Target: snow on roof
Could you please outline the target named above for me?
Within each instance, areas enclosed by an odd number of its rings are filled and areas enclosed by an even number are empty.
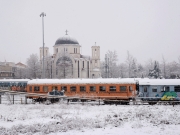
[[[115,84],[134,84],[137,82],[131,79],[108,79],[110,78],[106,79],[99,78],[97,79],[35,79],[28,81],[28,84],[108,84],[106,83]]]
[[[31,79],[0,79],[0,82],[27,82]]]
[[[139,85],[180,85],[180,79],[140,79],[139,81]]]

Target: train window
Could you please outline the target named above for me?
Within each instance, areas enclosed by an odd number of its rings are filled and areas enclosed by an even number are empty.
[[[71,86],[70,89],[72,91],[76,91],[76,86]]]
[[[109,89],[111,91],[116,91],[116,86],[110,86]]]
[[[104,86],[99,86],[99,90],[104,92],[105,90],[106,92],[106,87]]]
[[[133,91],[133,87],[131,86],[129,86],[129,91],[133,92],[131,91]]]
[[[52,86],[52,90],[58,90],[58,87],[56,86]]]
[[[84,86],[80,86],[80,90],[81,92],[86,91],[86,87]]]
[[[152,92],[157,92],[157,88],[152,88]]]
[[[96,91],[96,87],[94,86],[90,86],[90,91]]]
[[[144,92],[147,92],[147,87],[144,87]]]
[[[29,91],[32,91],[32,86],[30,86],[29,89]]]
[[[40,91],[40,87],[38,86],[34,86],[34,91]]]
[[[127,87],[125,86],[120,86],[120,91],[122,92],[126,91]]]
[[[48,86],[43,86],[43,90],[44,92],[48,92]]]
[[[67,86],[63,86],[62,85],[61,90],[67,91]]]
[[[168,92],[169,90],[169,86],[162,86],[161,91],[164,91]]]
[[[174,89],[175,92],[180,92],[180,86],[175,86]]]

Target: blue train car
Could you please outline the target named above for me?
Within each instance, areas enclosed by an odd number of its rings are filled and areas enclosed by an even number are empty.
[[[0,89],[4,89],[18,91],[26,91],[27,83],[29,80],[30,79],[0,79]]]
[[[139,82],[139,97],[143,100],[150,101],[180,101],[180,79],[140,79]],[[155,103],[157,102],[153,102]]]

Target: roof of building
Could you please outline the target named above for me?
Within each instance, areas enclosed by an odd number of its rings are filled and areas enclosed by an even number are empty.
[[[26,65],[20,62],[19,61],[16,65],[16,66],[20,67],[24,67],[22,68],[26,67]]]
[[[66,35],[63,37],[61,37],[56,40],[55,45],[59,45],[70,44],[77,44],[78,45],[79,44],[77,40],[76,39],[69,36],[70,35]]]

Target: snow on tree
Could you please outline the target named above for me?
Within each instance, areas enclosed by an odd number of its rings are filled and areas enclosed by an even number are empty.
[[[137,77],[140,78],[144,78],[145,74],[144,73],[144,67],[140,64],[138,64],[137,67]]]
[[[175,79],[176,78],[180,78],[179,75],[180,75],[179,72],[179,66],[177,62],[173,61],[174,62],[170,62],[167,66],[168,70],[167,69],[167,74],[168,78]]]
[[[124,78],[126,78],[128,76],[127,73],[127,65],[124,63],[122,63],[118,65],[118,67],[119,77]]]
[[[31,54],[29,58],[27,58],[27,64],[28,76],[26,77],[31,78],[40,78],[41,74],[41,69],[40,64],[38,59],[38,55],[36,54]]]
[[[155,61],[154,68],[155,69],[149,70],[149,75],[147,75],[151,78],[160,78],[160,73],[161,71],[159,67],[159,63]]]
[[[112,51],[108,50],[107,54],[106,52],[107,61],[106,59],[104,63],[102,63],[104,68],[103,74],[104,73],[106,77],[115,78],[119,77],[117,73],[118,72],[117,61],[118,60],[117,56],[118,58],[117,53],[116,51]]]
[[[58,78],[72,78],[73,74],[73,63],[71,59],[69,54],[66,52],[62,51],[59,53],[59,57],[57,61],[56,62],[56,71],[55,75],[56,74]]]
[[[163,55],[162,57],[162,65],[163,77],[166,78],[167,78],[167,74],[166,76],[167,72],[166,74],[167,70],[167,62],[165,58],[164,57]]]
[[[128,77],[130,78],[131,77],[135,77],[137,70],[137,66],[136,68],[137,63],[136,59],[128,52],[130,51],[127,51],[127,55],[126,62],[128,69]]]

